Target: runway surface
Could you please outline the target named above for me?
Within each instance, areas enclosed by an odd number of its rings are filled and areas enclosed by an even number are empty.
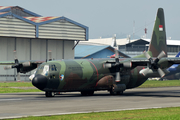
[[[63,93],[52,98],[46,98],[44,94],[44,92],[32,93],[18,93],[4,94],[0,94],[0,119],[7,118],[13,118],[26,116],[30,116],[53,115],[67,114],[76,113],[86,113],[90,112],[111,111],[127,110],[136,109],[156,108],[167,107],[171,107],[180,106],[180,87],[164,87],[162,88],[139,88],[127,90],[124,93],[124,95],[120,95],[116,96],[109,95],[109,92],[105,91],[101,91],[95,92],[94,96],[81,96],[79,92],[71,93]]]

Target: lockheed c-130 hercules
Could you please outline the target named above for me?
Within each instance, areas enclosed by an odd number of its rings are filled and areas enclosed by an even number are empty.
[[[10,66],[5,67],[8,68],[16,68],[18,73],[20,72],[23,73],[30,71],[34,69],[38,66],[37,70],[33,79],[32,84],[39,89],[45,92],[46,97],[53,97],[55,92],[70,92],[79,91],[83,95],[93,95],[95,91],[104,90],[108,90],[112,94],[121,94],[127,89],[134,88],[139,86],[145,82],[149,77],[163,77],[167,73],[166,69],[174,64],[180,63],[180,58],[167,58],[167,52],[166,37],[164,16],[164,12],[162,8],[158,8],[157,14],[152,35],[151,41],[147,52],[144,52],[144,54],[137,56],[133,58],[118,58],[117,51],[114,53],[116,54],[115,58],[103,59],[83,59],[61,60],[56,60],[44,62],[38,61],[30,61],[22,62],[15,59],[15,62],[0,62],[1,65],[8,64],[13,64]]]

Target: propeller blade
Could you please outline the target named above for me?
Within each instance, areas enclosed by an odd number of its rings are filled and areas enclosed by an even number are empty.
[[[166,55],[164,51],[162,51],[158,56],[157,58],[160,59],[164,57],[166,57]]]
[[[138,73],[141,74],[144,76],[146,76],[149,72],[150,69],[148,68],[144,69],[143,69]]]
[[[4,70],[6,70],[12,69],[12,66],[10,65],[6,66],[5,65]]]
[[[158,72],[161,77],[161,78],[165,76],[165,75],[164,71],[160,68],[158,68]]]
[[[52,61],[52,51],[48,51],[49,55],[49,61]]]
[[[150,59],[152,57],[145,51],[144,50],[144,54],[147,59]]]
[[[120,77],[120,72],[116,72],[115,81],[116,82],[120,82],[121,78]]]
[[[17,57],[17,53],[15,49],[14,51],[14,58],[16,61]]]
[[[17,76],[17,81],[20,81],[20,73],[18,71]]]
[[[115,60],[117,65],[119,62],[119,58],[118,51],[119,50],[115,49]]]
[[[119,58],[118,54],[118,50],[116,48],[115,50],[115,58]]]

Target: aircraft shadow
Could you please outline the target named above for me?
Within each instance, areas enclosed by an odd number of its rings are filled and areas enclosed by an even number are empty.
[[[155,92],[149,91],[151,92],[145,91],[147,92],[124,92],[124,94],[122,95],[111,95],[108,93],[102,93],[104,94],[99,93],[95,93],[93,96],[94,97],[100,97],[98,96],[104,97],[102,96],[106,97],[105,96],[122,97],[129,97],[133,96],[146,97],[180,97],[180,91],[159,91],[161,92],[157,91],[153,91]],[[56,97],[92,97],[92,96],[81,96],[83,95],[76,93],[78,94],[72,94],[66,93],[64,94],[56,95]]]
[[[102,97],[104,96],[105,97],[107,96],[112,97],[110,96],[115,97],[129,97],[133,96],[146,97],[180,97],[180,91],[176,91],[178,90],[174,91],[143,91],[133,92],[133,91],[131,92],[125,91],[123,95],[111,95],[107,92],[108,93],[98,93],[98,92],[91,96],[83,96],[79,93],[64,93],[56,95],[54,96],[57,97],[70,98],[70,97],[74,98],[72,97]],[[35,96],[37,98],[44,98],[45,96],[45,94],[43,93],[11,93],[3,94],[5,93],[1,94],[0,93],[0,97],[1,95],[3,96],[8,95],[6,96],[11,95],[26,96]]]

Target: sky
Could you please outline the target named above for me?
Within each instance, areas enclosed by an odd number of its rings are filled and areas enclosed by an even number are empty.
[[[128,36],[126,35],[131,35],[131,39],[141,37],[145,34],[144,29],[147,28],[147,38],[151,38],[152,32],[157,11],[158,8],[163,8],[165,14],[166,34],[168,39],[170,38],[174,40],[180,40],[180,9],[179,4],[180,6],[180,0],[0,0],[0,6],[19,6],[28,10],[34,12],[43,16],[64,16],[70,19],[86,26],[89,28],[89,39],[112,37],[115,33],[117,36],[117,38],[124,38]],[[132,36],[134,32],[134,37]]]

